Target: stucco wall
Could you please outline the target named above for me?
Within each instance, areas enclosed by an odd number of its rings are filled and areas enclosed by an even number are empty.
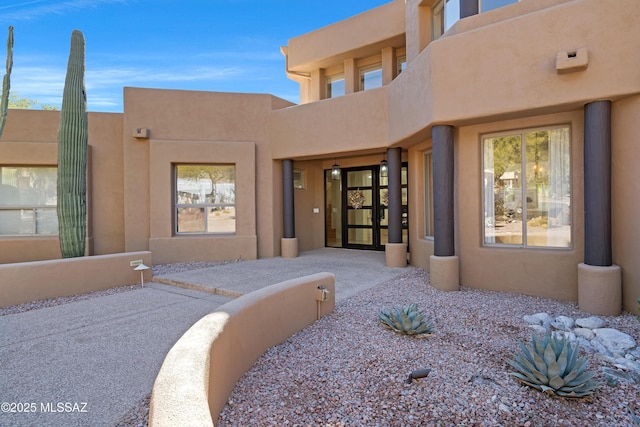
[[[457,159],[456,172],[456,252],[460,257],[460,279],[462,284],[478,288],[516,292],[564,300],[577,300],[577,265],[583,261],[584,245],[583,168],[582,162],[583,150],[583,118],[582,111],[571,112],[460,128],[457,133],[456,152]],[[483,213],[481,194],[483,178],[480,139],[482,134],[514,129],[523,129],[569,123],[571,136],[571,205],[572,247],[568,249],[494,247],[482,245]]]
[[[185,161],[194,162],[227,160],[242,166],[240,186],[247,193],[241,196],[243,212],[232,255],[250,258],[276,256],[279,246],[275,217],[281,222],[282,205],[277,203],[281,191],[280,176],[275,171],[266,130],[269,116],[273,109],[283,108],[292,104],[269,95],[239,94],[189,91],[125,88],[124,95],[125,110],[123,127],[125,208],[125,230],[127,250],[149,249],[149,238],[153,232],[153,249],[163,251],[157,259],[167,262],[189,259],[200,259],[204,254],[217,257],[224,252],[224,246],[231,240],[221,236],[216,250],[212,250],[216,236],[207,236],[211,241],[206,244],[203,237],[194,240],[193,254],[187,252],[179,254],[172,250],[170,241],[183,238],[167,235],[167,215],[171,213],[169,202],[171,184],[167,170],[171,162]],[[165,154],[159,154],[162,165],[150,168],[149,162],[152,157],[156,158],[155,147],[163,147]],[[245,143],[254,144],[253,164],[245,163],[252,158],[244,158]],[[139,128],[148,129],[149,138],[135,138],[132,131]],[[151,211],[152,205],[169,211],[160,211],[158,220]],[[245,168],[251,168],[255,176],[243,175],[251,172]],[[247,200],[254,196],[255,202],[252,206]],[[255,247],[249,252],[251,238]],[[255,226],[248,225],[252,216]],[[180,242],[177,246],[184,248],[188,246]],[[210,246],[204,250],[202,244]],[[249,188],[250,180],[254,185]]]
[[[172,348],[166,357],[154,384],[150,407],[149,426],[213,426],[216,421],[237,381],[267,349],[280,343],[293,334],[333,311],[335,307],[335,277],[329,273],[320,273],[280,283],[252,292],[225,304],[193,325]],[[323,302],[316,299],[318,286],[324,286],[329,292]]]
[[[365,57],[377,53],[389,43],[397,43],[401,48],[404,44],[405,21],[404,0],[396,0],[347,19],[293,38],[288,41],[289,51],[289,68],[294,71],[302,72],[327,66],[326,60],[330,58],[330,64],[335,65],[334,61],[336,57],[341,61],[348,58]]]
[[[168,141],[151,139],[148,143],[150,147],[150,209],[153,214],[150,219],[150,231],[149,246],[157,263],[238,259],[255,259],[257,254],[256,209],[256,183],[255,144],[251,142],[196,141]],[[235,220],[236,232],[231,234],[191,235],[174,235],[174,221],[173,208],[175,201],[172,182],[174,164],[191,164],[189,163],[214,164],[235,164],[235,207],[236,215]]]
[[[299,241],[299,251],[305,251],[325,247],[324,234],[324,175],[321,161],[302,161],[294,163],[294,169],[299,169],[303,171],[305,179],[305,189],[294,189],[294,199],[296,215],[295,229],[297,237]],[[319,209],[317,213],[313,212],[315,208]]]
[[[136,252],[95,256],[27,262],[0,265],[0,307],[6,307],[43,299],[50,299],[108,289],[120,286],[139,284],[141,280],[141,274],[130,266],[130,262],[141,260],[147,267],[152,265],[151,252]],[[143,272],[145,281],[149,281],[152,275],[150,269]]]
[[[273,158],[279,159],[312,156],[325,156],[329,153],[347,153],[385,146],[387,139],[387,107],[386,88],[379,88],[336,98],[329,99],[272,112],[269,124],[269,140],[273,142],[272,151]]]
[[[88,113],[89,137],[88,169],[89,173],[87,193],[89,224],[87,233],[90,239],[86,242],[92,246],[92,254],[97,255],[122,252],[124,248],[123,197],[122,177],[123,173],[121,136],[122,130],[122,115],[106,113]],[[6,127],[0,145],[0,165],[28,165],[57,166],[57,132],[59,124],[59,111],[9,110]],[[58,236],[40,236],[10,237],[0,237],[0,263],[7,263],[61,258]]]
[[[640,222],[637,215],[640,210],[640,151],[640,120],[640,96],[638,95],[613,103],[612,110],[612,240],[613,262],[622,267],[623,305],[626,311],[635,312],[637,305],[636,299],[640,297],[640,262],[639,264]]]

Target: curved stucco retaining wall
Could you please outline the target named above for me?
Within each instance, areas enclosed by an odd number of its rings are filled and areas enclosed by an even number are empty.
[[[267,349],[282,342],[295,333],[333,311],[335,307],[335,277],[329,273],[320,273],[283,282],[252,292],[223,305],[197,322],[180,338],[167,355],[154,384],[151,400],[149,420],[149,426],[213,426],[238,380]],[[318,301],[318,286],[324,286],[327,290],[325,302]]]
[[[140,283],[141,274],[130,266],[130,262],[140,260],[147,266],[152,267],[152,256],[150,251],[142,251],[104,255],[28,262],[5,264],[0,264],[0,307],[7,307],[37,300],[55,298],[108,289],[119,286],[131,285]],[[150,280],[152,275],[151,268],[144,273],[145,281]]]

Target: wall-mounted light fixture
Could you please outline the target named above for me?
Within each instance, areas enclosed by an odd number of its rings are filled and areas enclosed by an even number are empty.
[[[331,176],[332,174],[332,180],[340,180],[341,178],[341,170],[340,166],[336,163],[336,159],[334,157],[334,163],[332,167]]]
[[[386,178],[388,175],[388,164],[386,160],[386,154],[382,155],[384,156],[383,159],[380,164],[380,177]]]

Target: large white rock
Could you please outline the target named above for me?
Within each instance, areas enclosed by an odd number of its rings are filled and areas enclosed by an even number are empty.
[[[592,329],[603,328],[605,325],[605,321],[597,317],[592,316],[587,318],[580,318],[575,320],[575,324],[580,327],[585,328]]]
[[[559,316],[555,318],[555,319],[551,324],[552,327],[558,330],[565,331],[570,331],[574,325],[574,321],[572,318],[565,316]]]
[[[636,347],[636,342],[631,336],[615,329],[609,328],[598,328],[593,330],[596,336],[592,341],[598,341],[612,353],[615,354],[625,354],[627,351]]]
[[[580,328],[575,328],[573,331],[576,336],[586,338],[584,339],[590,340],[594,338],[595,337],[595,333],[590,329],[586,328],[582,328],[578,327]]]
[[[527,315],[523,316],[523,320],[529,324],[538,325],[544,326],[546,328],[553,322],[553,318],[549,314],[545,313],[539,313],[532,315]]]
[[[547,333],[547,329],[543,326],[536,324],[530,324],[526,326],[531,329],[534,332],[539,335],[544,335]]]

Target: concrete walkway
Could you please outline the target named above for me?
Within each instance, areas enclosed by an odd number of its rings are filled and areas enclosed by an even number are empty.
[[[192,324],[230,299],[227,295],[238,295],[285,280],[327,270],[336,275],[336,300],[341,300],[403,273],[405,270],[384,267],[384,253],[329,249],[304,252],[296,259],[276,258],[242,262],[163,276],[159,279],[202,289],[207,292],[155,283],[146,284],[141,289],[0,317],[0,426],[112,426],[138,402],[150,393],[156,376],[167,352],[179,338]]]

